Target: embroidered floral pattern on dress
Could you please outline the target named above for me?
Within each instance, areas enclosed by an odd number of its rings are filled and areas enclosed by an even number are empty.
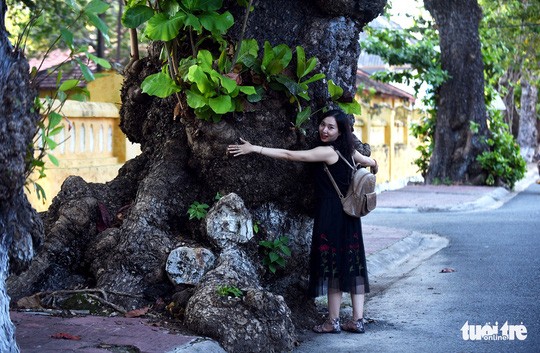
[[[321,244],[318,249],[320,253],[321,272],[322,276],[326,278],[331,277],[337,277],[338,273],[339,273],[338,269],[336,256],[337,254],[337,249],[329,244],[326,234],[322,233],[320,236],[320,240]]]

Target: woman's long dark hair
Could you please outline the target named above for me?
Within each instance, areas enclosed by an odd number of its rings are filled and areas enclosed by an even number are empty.
[[[344,112],[338,109],[334,109],[328,111],[321,116],[318,121],[318,126],[326,118],[331,116],[335,118],[337,125],[338,130],[340,134],[336,140],[329,144],[336,148],[341,154],[347,158],[353,154],[354,150],[354,142],[352,132],[351,120],[349,118]]]

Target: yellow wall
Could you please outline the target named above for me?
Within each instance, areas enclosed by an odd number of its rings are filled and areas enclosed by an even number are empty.
[[[125,161],[134,157],[141,152],[139,146],[128,141],[119,127],[120,90],[123,77],[117,73],[109,72],[89,83],[87,87],[90,93],[91,102],[66,101],[59,112],[65,119],[61,122],[65,129],[60,133],[52,138],[60,145],[51,153],[59,160],[59,166],[54,166],[46,156],[45,161],[47,177],[37,180],[37,172],[31,177],[45,190],[46,200],[38,199],[32,184],[28,186],[27,195],[32,205],[39,211],[47,210],[52,200],[60,190],[61,185],[68,176],[75,175],[81,176],[85,181],[101,183],[109,181],[116,177],[119,169]],[[39,94],[44,97],[48,92],[43,91]],[[55,107],[60,104],[56,100]]]
[[[123,78],[120,74],[111,71],[103,74],[95,80],[87,84],[87,88],[90,93],[90,100],[94,102],[106,102],[113,103],[120,107],[121,102],[120,93],[121,85],[122,87]]]
[[[379,163],[379,171],[377,175],[377,186],[379,190],[394,189],[404,186],[409,181],[418,181],[422,179],[414,160],[420,157],[420,153],[416,149],[418,142],[410,133],[411,123],[417,122],[422,113],[402,105],[393,108],[390,104],[385,104],[380,101],[376,104],[369,105],[362,102],[362,114],[355,116],[355,134],[364,142],[369,143],[372,151],[372,156]]]

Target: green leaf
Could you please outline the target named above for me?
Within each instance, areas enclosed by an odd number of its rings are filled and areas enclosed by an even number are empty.
[[[264,241],[260,241],[259,244],[260,245],[267,248],[271,248],[273,244],[273,243],[269,241],[263,240]]]
[[[289,247],[285,245],[281,245],[280,248],[281,252],[286,256],[291,256],[291,251]]]
[[[58,126],[50,131],[49,132],[49,136],[54,136],[60,133],[64,128],[62,125],[60,126]]]
[[[79,58],[75,58],[80,68],[82,73],[85,80],[85,81],[90,82],[94,80],[95,80],[95,78],[93,74],[87,65],[84,64]]]
[[[268,255],[271,261],[271,262],[275,262],[280,258],[281,258],[276,252],[272,251],[268,253]]]
[[[278,257],[278,258],[275,262],[280,266],[283,268],[284,266],[285,268],[286,263],[285,259],[282,257]]]
[[[314,75],[308,79],[301,83],[306,85],[314,82],[325,78],[325,74],[321,73],[319,73]]]
[[[187,15],[181,12],[174,16],[175,17],[170,18],[166,15],[162,13],[156,13],[153,17],[149,19],[145,33],[150,39],[155,40],[168,41],[174,39],[178,35],[180,28],[184,25],[184,21]]]
[[[61,102],[65,102],[66,99],[67,101],[67,95],[64,91],[58,90],[57,93],[57,99]]]
[[[53,111],[48,114],[48,129],[52,129],[58,125],[63,120],[63,116],[58,113],[54,111]]]
[[[57,158],[53,155],[52,154],[48,154],[48,156],[50,160],[54,165],[58,167],[59,166],[59,162]]]
[[[194,109],[201,108],[207,105],[208,105],[208,99],[206,98],[202,95],[197,92],[191,90],[187,90],[186,93],[187,98],[187,102],[190,107]]]
[[[305,77],[305,52],[303,48],[304,47],[298,46],[296,47],[297,59],[297,75],[298,79],[301,79],[304,75]]]
[[[54,140],[47,136],[44,136],[44,140],[45,140],[47,146],[48,146],[50,150],[54,150],[57,146],[58,144]]]
[[[222,50],[222,51],[218,60],[217,66],[218,64],[218,69],[221,73],[225,72],[229,72],[231,68],[232,63],[231,62],[228,58],[227,56],[227,52],[226,50]]]
[[[206,73],[202,70],[200,66],[194,65],[189,68],[188,74],[188,78],[191,82],[195,82],[200,92],[206,95],[207,94],[215,91],[215,86],[209,79]]]
[[[241,63],[248,67],[250,67],[253,60],[255,58],[258,56],[259,47],[257,41],[253,39],[242,40],[240,47],[237,58],[237,63]]]
[[[59,71],[58,72],[56,79],[56,86],[59,86],[62,78],[62,74],[63,75],[61,70]]]
[[[269,266],[270,271],[273,273],[275,273],[277,270],[276,266],[272,263],[270,263]]]
[[[222,6],[222,0],[182,0],[182,4],[189,10],[194,11],[194,10],[209,11],[214,11],[219,10]]]
[[[209,73],[214,70],[212,68],[213,57],[210,51],[206,50],[200,50],[197,55],[197,61],[202,70]]]
[[[91,2],[87,4],[84,8],[84,12],[88,14],[101,14],[105,12],[110,6],[106,3],[100,0],[92,0]]]
[[[198,17],[197,17],[190,13],[188,13],[186,18],[184,26],[187,27],[192,27],[196,32],[200,34],[202,31],[202,25]]]
[[[308,107],[307,108],[297,113],[295,126],[298,127],[302,126],[309,118],[311,114],[311,109],[312,108]]]
[[[89,59],[98,65],[99,65],[106,69],[110,69],[111,68],[111,64],[106,59],[95,56],[95,55],[88,52],[86,52],[86,54],[88,58]]]
[[[264,89],[262,86],[259,86],[255,87],[256,94],[248,95],[247,99],[249,102],[254,103],[261,101],[263,97],[264,93]]]
[[[215,12],[207,12],[200,15],[199,19],[203,27],[209,31],[213,34],[218,35],[224,35],[227,31],[234,23],[234,19],[230,12],[227,11],[222,14],[219,14]]]
[[[145,93],[162,98],[165,98],[177,92],[181,92],[181,88],[176,84],[172,78],[163,72],[160,72],[155,74],[147,76],[141,85],[142,91]]]
[[[316,66],[318,61],[315,57],[311,58],[307,61],[307,66],[304,72],[304,76],[310,73]]]
[[[41,185],[37,183],[34,183],[34,185],[36,193],[38,200],[41,199],[43,199],[44,202],[46,198],[46,194],[45,191]]]
[[[334,101],[340,98],[343,94],[343,89],[337,85],[331,80],[328,80],[328,91],[332,100]]]
[[[90,93],[86,88],[82,87],[75,87],[72,91],[71,89],[70,99],[82,102],[88,101],[90,98]]]
[[[61,37],[66,44],[67,44],[69,48],[73,48],[73,42],[74,36],[72,32],[65,28],[62,28],[60,29]]]
[[[58,89],[60,91],[64,92],[74,88],[75,87],[80,83],[80,81],[76,79],[71,79],[63,82]]]
[[[231,101],[231,97],[227,95],[221,95],[219,96],[214,98],[210,98],[208,101],[209,105],[215,113],[220,114],[224,114],[234,109],[234,106]]]
[[[192,57],[187,57],[189,58],[184,58],[180,60],[178,68],[178,74],[179,74],[182,81],[187,81],[188,79],[189,68],[194,65],[196,65],[197,61],[196,59]]]
[[[284,85],[291,94],[295,96],[300,92],[302,91],[302,89],[299,84],[295,81],[284,75],[275,75],[275,80]]]
[[[285,44],[280,44],[273,48],[273,50],[275,54],[275,58],[280,61],[281,66],[283,66],[283,68],[287,67],[290,62],[292,59],[292,52],[290,48]]]
[[[225,89],[228,94],[231,94],[237,87],[236,81],[225,76],[221,75],[218,73],[221,83],[221,84]]]
[[[91,23],[100,31],[103,36],[103,37],[108,44],[110,44],[110,41],[108,33],[108,27],[104,21],[95,14],[93,13],[88,13],[86,14]]]
[[[358,115],[361,114],[361,106],[356,100],[352,101],[354,102],[348,103],[337,102],[338,106],[347,114],[354,114]]]
[[[254,86],[238,86],[238,87],[240,91],[241,92],[247,95],[256,95],[257,93],[257,92]]]
[[[122,16],[122,23],[125,27],[130,28],[136,28],[147,21],[154,16],[154,11],[150,7],[142,5],[138,5],[127,9]]]
[[[261,65],[262,67],[266,68],[275,57],[275,54],[270,43],[267,41],[265,41],[263,49],[263,57]]]

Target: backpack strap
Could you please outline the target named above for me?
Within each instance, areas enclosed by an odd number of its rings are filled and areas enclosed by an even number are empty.
[[[342,201],[344,197],[331,174],[331,173],[328,168],[326,163],[324,163],[324,169],[327,174],[329,177],[337,193]],[[340,158],[344,160],[349,167],[354,170],[356,170],[356,168],[348,162],[340,152],[332,146]],[[353,163],[354,165],[354,161],[353,159]]]
[[[329,177],[340,199],[342,200],[344,197],[340,190],[331,174],[331,173],[328,168],[325,162],[324,165],[324,169],[327,174]]]
[[[351,156],[353,163],[353,164],[349,163],[347,159],[338,151],[340,150],[335,149],[335,151],[339,156],[339,157],[343,159],[352,170],[356,170],[356,168],[352,165],[354,165],[354,160],[352,156]]]

